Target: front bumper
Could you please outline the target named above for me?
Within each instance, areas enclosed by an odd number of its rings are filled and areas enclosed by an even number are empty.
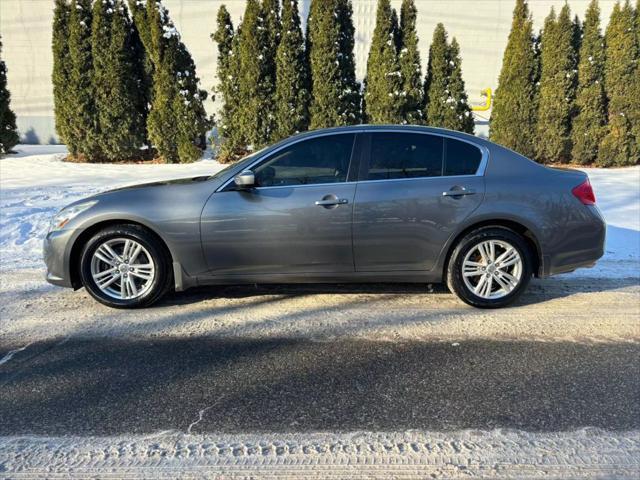
[[[69,257],[71,241],[74,236],[74,230],[62,230],[49,232],[46,236],[43,243],[43,255],[47,270],[46,275],[46,280],[51,284],[64,287],[73,287],[72,277],[71,279]]]

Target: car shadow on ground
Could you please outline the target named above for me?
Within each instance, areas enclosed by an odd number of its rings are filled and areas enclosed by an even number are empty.
[[[640,428],[640,345],[632,343],[595,343],[510,341],[416,342],[385,342],[358,340],[323,342],[286,338],[260,339],[225,339],[206,337],[181,337],[144,339],[97,337],[35,343],[0,367],[0,435],[114,435],[124,433],[147,433],[171,429],[194,432],[403,431],[410,429],[443,430],[512,428],[530,431],[569,431],[587,427],[626,431]]]
[[[415,295],[452,294],[446,285],[441,283],[418,284],[414,283],[367,283],[365,284],[263,284],[206,286],[196,287],[184,292],[170,292],[158,305],[162,306],[183,305],[219,298],[228,299],[239,299],[277,295],[283,295],[289,297],[332,294],[353,295],[363,294],[370,295]],[[524,306],[583,293],[597,293],[617,290],[640,285],[639,278],[610,278],[558,276],[545,279],[533,279],[524,293],[513,305]]]

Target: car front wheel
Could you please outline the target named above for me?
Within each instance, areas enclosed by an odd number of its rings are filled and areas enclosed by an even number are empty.
[[[470,305],[482,308],[496,308],[506,306],[515,300],[526,288],[532,275],[532,255],[528,245],[522,236],[508,229],[492,227],[471,231],[458,243],[453,252],[447,270],[447,282],[449,287],[457,296]]]
[[[162,244],[145,229],[136,225],[122,225],[109,227],[96,233],[86,244],[81,254],[81,274],[82,282],[88,292],[98,301],[108,306],[118,308],[135,308],[148,306],[159,300],[169,287],[171,278],[169,261]]]

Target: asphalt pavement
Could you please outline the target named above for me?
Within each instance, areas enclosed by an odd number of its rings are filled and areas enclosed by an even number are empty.
[[[640,429],[640,346],[637,342],[599,343],[476,340],[455,342],[431,341],[384,342],[364,340],[312,341],[298,338],[236,339],[199,336],[194,337],[120,338],[103,337],[42,341],[31,344],[0,364],[0,436],[27,435],[98,435],[141,434],[170,430],[188,433],[233,432],[402,431],[416,429],[435,431],[506,428],[537,432],[566,431],[595,426],[612,432]],[[0,360],[13,348],[0,344]]]

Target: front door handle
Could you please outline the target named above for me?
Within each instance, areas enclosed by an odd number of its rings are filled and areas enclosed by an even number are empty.
[[[472,189],[467,189],[463,187],[453,187],[451,190],[442,192],[442,196],[451,196],[456,197],[454,196],[472,195],[476,193],[476,191]]]
[[[332,198],[330,199],[325,199],[317,201],[315,201],[315,205],[320,206],[334,206],[339,205],[348,204],[348,199],[344,198]]]

